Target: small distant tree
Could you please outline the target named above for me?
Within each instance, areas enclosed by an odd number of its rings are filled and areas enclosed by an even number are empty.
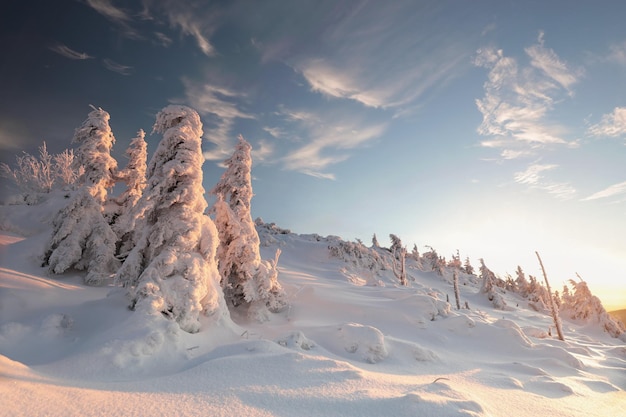
[[[147,173],[149,180],[142,196],[137,203],[136,243],[116,275],[116,282],[128,288],[131,300],[130,308],[150,314],[163,314],[175,320],[183,330],[193,333],[200,329],[199,317],[201,313],[217,318],[226,313],[223,297],[219,285],[219,275],[215,259],[218,236],[214,223],[204,214],[207,204],[204,195],[202,165],[204,160],[201,147],[202,125],[198,114],[192,108],[171,104],[158,113],[154,127],[154,132],[163,133],[163,137],[150,162]]]
[[[62,273],[71,268],[89,271],[83,280],[90,285],[100,285],[116,270],[119,264],[115,256],[117,238],[105,218],[103,205],[107,197],[107,188],[112,185],[117,163],[109,154],[115,140],[109,125],[110,116],[106,111],[94,108],[85,121],[75,132],[74,141],[79,143],[78,154],[79,165],[83,166],[85,171],[80,189],[72,196],[67,206],[61,210],[53,221],[53,234],[46,247],[42,263],[48,266],[50,271],[57,274]]]
[[[528,297],[529,291],[529,283],[521,267],[521,266],[518,265],[516,271],[516,278],[515,280],[517,288],[517,292],[523,297]]]
[[[374,232],[372,239],[372,246],[375,248],[380,248],[380,245],[377,238],[376,234]]]
[[[274,260],[262,261],[260,255],[260,243],[258,234],[251,216],[251,200],[253,195],[251,180],[252,161],[251,156],[251,145],[241,135],[232,156],[225,161],[226,169],[220,180],[210,192],[218,198],[212,210],[215,215],[215,223],[219,234],[220,242],[217,252],[217,258],[226,300],[234,306],[245,304],[249,307],[254,303],[254,307],[247,312],[263,320],[264,313],[259,308],[261,304],[271,311],[277,311],[285,307],[284,291],[277,279],[278,274],[277,270],[278,252]]]
[[[463,268],[464,272],[469,275],[473,275],[474,273],[474,269],[472,265],[471,264],[469,257],[466,257]]]
[[[396,277],[400,282],[400,284],[404,286],[408,285],[406,271],[406,257],[407,251],[405,246],[403,246],[401,239],[397,236],[393,234],[389,234],[392,244],[390,250],[391,250],[393,257],[392,269]]]
[[[497,291],[497,282],[498,280],[494,273],[485,265],[484,259],[480,258],[480,274],[479,278],[482,279],[482,284],[480,292],[486,294],[488,299],[490,300],[495,308],[505,310],[507,305],[503,298]]]
[[[449,262],[448,260],[447,266],[454,269],[461,270],[462,268],[462,263],[461,263],[459,250],[457,250],[455,255],[453,253],[452,258]]]
[[[602,304],[600,299],[592,294],[586,282],[577,274],[579,281],[569,280],[573,290],[563,294],[560,311],[568,318],[588,323],[597,323],[608,333],[613,337],[626,341],[625,333],[626,329],[622,322],[611,317],[607,312]]]
[[[460,294],[459,285],[458,270],[454,268],[453,273],[453,285],[454,291],[457,310],[460,310]]]

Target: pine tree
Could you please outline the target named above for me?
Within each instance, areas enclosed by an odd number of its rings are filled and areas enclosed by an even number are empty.
[[[109,126],[110,116],[105,110],[93,108],[85,122],[75,132],[74,139],[79,145],[77,153],[78,165],[84,167],[80,189],[75,192],[66,207],[61,210],[53,221],[53,234],[45,249],[43,264],[48,266],[51,272],[59,274],[71,268],[89,270],[83,281],[90,285],[100,285],[113,274],[119,265],[115,257],[117,238],[105,218],[103,205],[107,197],[107,188],[113,185],[117,162],[109,155],[115,139]]]
[[[212,210],[215,215],[215,223],[219,234],[220,242],[217,253],[220,274],[226,300],[235,306],[246,304],[249,308],[252,303],[257,302],[249,314],[256,314],[259,319],[263,315],[259,303],[263,304],[272,311],[277,311],[284,307],[284,292],[277,279],[277,263],[279,252],[274,261],[262,261],[260,255],[260,241],[251,214],[251,201],[253,194],[251,180],[252,161],[251,156],[251,145],[241,135],[232,156],[225,161],[226,170],[219,181],[210,192],[218,197]]]
[[[490,300],[495,308],[505,310],[507,305],[503,298],[497,291],[497,284],[496,286],[498,280],[494,273],[485,265],[484,259],[480,258],[480,276],[479,276],[482,280],[482,284],[480,292],[486,294],[488,299]]]
[[[587,323],[597,323],[607,332],[613,337],[624,339],[626,329],[621,321],[616,320],[609,315],[602,304],[599,298],[592,294],[586,282],[579,277],[579,282],[570,279],[570,283],[573,289],[573,294],[569,290],[563,293],[561,311],[566,317]]]
[[[466,257],[464,264],[463,269],[466,274],[473,275],[474,273],[474,269],[470,262],[470,261],[469,257]]]
[[[106,202],[108,191],[115,183],[115,179],[117,168],[117,162],[110,154],[112,147],[116,141],[109,125],[110,114],[100,108],[93,107],[93,110],[83,124],[76,131],[72,142],[80,144],[76,156],[76,165],[84,167],[84,172],[79,180],[80,183],[86,185],[94,198],[102,205]]]
[[[376,234],[374,232],[372,239],[372,247],[377,248],[381,247],[380,246],[380,245],[377,238]]]
[[[517,288],[518,293],[523,297],[527,297],[529,293],[529,283],[521,267],[521,266],[518,265],[516,271],[516,280],[515,280]]]
[[[172,318],[187,332],[196,332],[200,329],[199,317],[201,313],[218,318],[227,313],[219,283],[219,275],[215,259],[218,236],[214,223],[204,214],[207,204],[204,195],[202,165],[204,160],[201,147],[202,124],[196,111],[184,106],[170,105],[158,113],[154,127],[154,132],[163,133],[163,137],[149,164],[148,171],[148,184],[137,204],[137,241],[116,276],[116,282],[129,289],[132,309],[152,314],[163,314]]]
[[[125,168],[118,173],[117,177],[125,183],[126,187],[125,191],[113,201],[114,205],[114,210],[111,216],[112,229],[118,237],[120,247],[119,252],[123,257],[128,254],[133,245],[133,232],[137,218],[135,207],[142,195],[147,183],[146,177],[147,165],[147,144],[145,140],[145,132],[140,129],[126,151],[128,162]]]

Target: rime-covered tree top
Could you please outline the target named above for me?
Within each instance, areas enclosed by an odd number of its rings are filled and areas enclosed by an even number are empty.
[[[78,166],[84,166],[84,173],[81,180],[90,188],[90,191],[95,198],[102,202],[106,199],[107,189],[114,185],[114,174],[117,169],[117,162],[110,154],[112,147],[115,142],[114,136],[109,125],[110,116],[109,113],[100,108],[94,108],[80,127],[76,129],[73,140],[74,142],[79,144],[76,160]]]
[[[232,210],[239,215],[242,209],[248,213],[250,212],[251,202],[253,195],[251,184],[251,169],[252,165],[251,150],[251,146],[240,134],[238,143],[235,148],[233,155],[224,162],[227,168],[220,180],[211,191],[212,194],[221,194]]]
[[[189,107],[178,105],[171,105],[166,107],[158,114],[153,130],[158,133],[163,133],[163,137],[150,162],[147,174],[149,181],[146,192],[150,194],[150,198],[159,201],[159,207],[168,207],[178,202],[192,203],[196,205],[203,205],[201,212],[205,209],[207,204],[203,196],[204,190],[202,183],[202,166],[204,159],[201,150],[202,125],[198,113]]]

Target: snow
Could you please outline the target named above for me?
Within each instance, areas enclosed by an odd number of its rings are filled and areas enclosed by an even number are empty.
[[[50,232],[51,212],[62,205],[60,193],[38,206],[0,206],[0,354],[0,416],[322,416],[525,416],[599,417],[623,415],[626,402],[626,347],[621,339],[612,338],[601,327],[563,318],[564,343],[549,335],[552,317],[528,308],[527,301],[510,292],[500,293],[509,308],[499,311],[480,290],[480,282],[459,274],[460,301],[471,308],[458,310],[445,301],[454,297],[451,277],[421,271],[407,258],[408,286],[401,286],[390,269],[371,270],[330,255],[329,246],[336,244],[338,238],[296,234],[259,225],[262,258],[271,259],[280,248],[279,279],[286,293],[288,307],[262,323],[237,314],[222,320],[200,316],[200,331],[193,334],[183,331],[173,319],[130,311],[125,289],[110,285],[90,287],[83,284],[84,273],[72,270],[52,277],[36,260]]]

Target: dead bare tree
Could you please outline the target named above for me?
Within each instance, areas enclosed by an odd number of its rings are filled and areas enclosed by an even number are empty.
[[[564,341],[563,331],[562,330],[562,325],[552,293],[550,287],[547,275],[541,258],[538,252],[536,250],[536,254],[540,264],[542,270],[546,285],[549,297],[549,304],[554,323],[556,328],[559,340]]]

